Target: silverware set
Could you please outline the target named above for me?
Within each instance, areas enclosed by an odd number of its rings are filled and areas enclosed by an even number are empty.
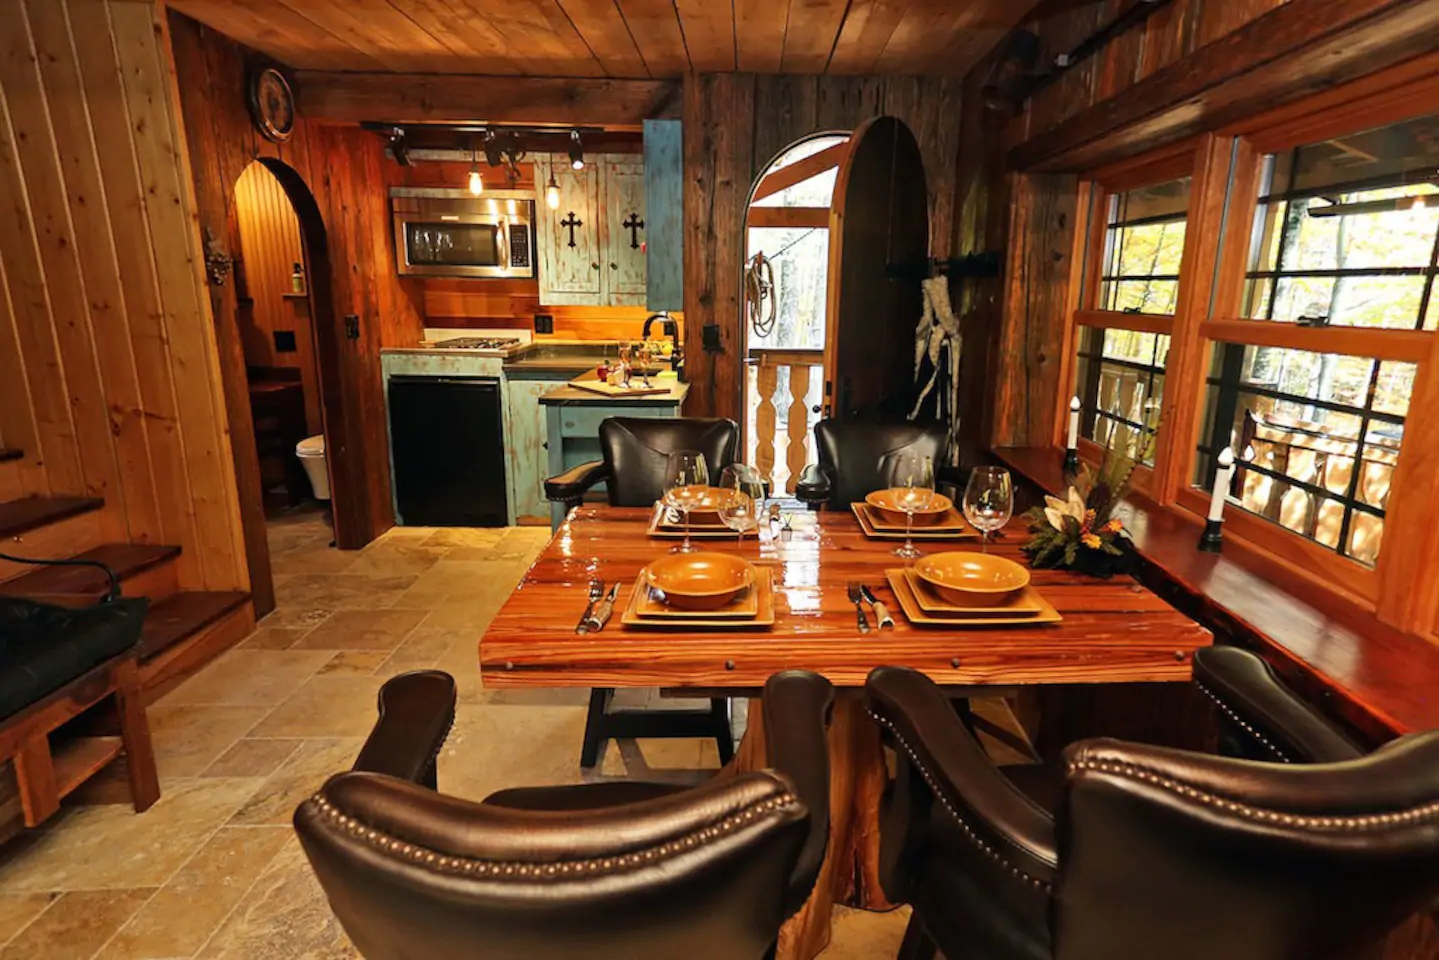
[[[584,611],[575,628],[577,634],[600,631],[610,618],[621,584],[616,581],[606,594],[604,580],[595,578],[589,581],[588,602]]]
[[[869,604],[875,616],[876,624],[879,629],[886,627],[894,628],[895,624],[884,603],[878,600],[867,586],[851,580],[847,586],[847,596],[849,601],[855,605],[857,627],[861,635],[866,634],[871,630],[864,608],[865,603]]]

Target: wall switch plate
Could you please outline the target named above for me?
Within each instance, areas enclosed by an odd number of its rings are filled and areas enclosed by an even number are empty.
[[[705,325],[702,329],[702,345],[705,352],[710,353],[722,353],[723,349],[719,325],[711,323]]]
[[[344,326],[346,339],[358,340],[360,336],[359,323],[359,319],[358,315],[352,314],[344,316]]]
[[[554,330],[554,316],[550,314],[534,314],[534,330],[536,334],[553,334]]]
[[[273,330],[274,349],[278,353],[292,353],[297,352],[297,344],[295,332],[290,330]]]

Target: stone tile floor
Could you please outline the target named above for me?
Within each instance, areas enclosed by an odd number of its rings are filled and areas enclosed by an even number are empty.
[[[330,533],[313,512],[275,522],[269,532],[279,605],[255,633],[153,706],[150,713],[162,783],[162,799],[140,817],[124,805],[67,807],[44,828],[14,839],[0,851],[0,960],[137,960],[141,958],[233,958],[237,960],[327,960],[357,956],[331,914],[288,824],[294,807],[330,775],[349,766],[374,719],[376,691],[386,678],[409,669],[437,667],[454,674],[461,690],[456,722],[439,762],[440,789],[473,799],[515,785],[575,782],[587,691],[485,691],[479,682],[475,646],[486,624],[549,538],[547,529],[395,529],[360,552],[330,550]],[[694,740],[611,744],[595,776],[699,778],[718,765],[713,743]],[[839,910],[826,960],[894,957],[908,916],[903,908],[888,914]]]

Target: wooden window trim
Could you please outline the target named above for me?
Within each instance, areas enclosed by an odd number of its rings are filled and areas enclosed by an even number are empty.
[[[1175,315],[1167,314],[1139,314],[1097,310],[1079,310],[1074,313],[1074,321],[1078,326],[1095,328],[1125,330],[1166,335],[1171,335],[1174,325]]]
[[[1204,322],[1199,329],[1200,335],[1210,341],[1374,358],[1378,360],[1423,363],[1429,358],[1435,336],[1434,331],[1421,331],[1356,327],[1301,327],[1292,323],[1245,319],[1212,319]]]

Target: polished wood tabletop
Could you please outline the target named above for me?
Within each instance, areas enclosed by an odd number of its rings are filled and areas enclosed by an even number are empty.
[[[739,544],[732,538],[697,541],[707,550],[737,553],[772,571],[777,622],[767,629],[633,629],[622,626],[620,616],[639,571],[676,542],[649,537],[649,509],[582,506],[571,513],[480,639],[480,664],[486,687],[550,686],[756,688],[781,669],[804,668],[821,673],[838,686],[861,686],[868,673],[879,665],[900,664],[923,670],[940,684],[965,686],[1188,681],[1193,651],[1211,643],[1211,633],[1131,578],[1098,579],[1064,571],[1033,571],[1033,585],[1064,617],[1050,625],[923,628],[908,624],[883,574],[905,563],[892,555],[896,542],[868,539],[850,514],[823,512],[820,532],[812,530],[813,515],[799,516],[792,534],[772,537],[767,529]],[[587,584],[594,577],[623,583],[613,617],[601,632],[577,635],[573,629],[586,604]],[[860,635],[845,589],[851,580],[866,583],[889,607],[897,626]],[[1016,519],[990,551],[1022,562],[1023,523]],[[977,541],[918,542],[924,552],[980,549]]]

